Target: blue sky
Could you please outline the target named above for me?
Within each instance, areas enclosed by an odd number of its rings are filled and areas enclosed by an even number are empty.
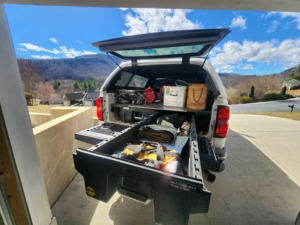
[[[277,73],[300,64],[300,13],[281,12],[214,10],[144,9],[70,7],[58,7],[7,5],[5,7],[17,58],[71,58],[82,55],[100,53],[97,49],[90,44],[93,42],[128,35],[151,32],[185,29],[231,28],[231,33],[209,54],[210,60],[218,72],[230,72],[244,74],[270,74]]]

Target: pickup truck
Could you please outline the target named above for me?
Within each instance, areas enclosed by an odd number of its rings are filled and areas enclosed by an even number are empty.
[[[145,34],[124,37],[92,43],[99,49],[122,59],[122,61],[108,77],[101,88],[99,97],[96,102],[99,125],[76,133],[75,139],[92,144],[89,149],[78,148],[73,155],[76,170],[84,177],[87,195],[107,203],[117,190],[122,195],[145,204],[153,200],[155,220],[156,224],[188,224],[190,214],[208,212],[211,194],[205,187],[205,182],[215,180],[215,175],[211,172],[221,172],[225,168],[223,162],[227,155],[225,144],[230,113],[225,89],[219,76],[210,63],[207,56],[210,50],[222,40],[231,30],[225,29],[214,29],[175,31]],[[177,156],[180,167],[174,171],[168,171],[156,166],[150,166],[142,160],[134,160],[119,156],[129,143],[135,143],[139,137],[141,128],[150,124],[156,124],[159,118],[171,116],[185,117],[189,124],[189,131],[180,151]],[[178,106],[176,100],[173,106],[165,105],[163,92],[166,88],[190,84],[205,84],[207,88],[207,97],[203,109],[191,109],[185,105]],[[151,87],[150,94],[146,92]],[[175,123],[180,121],[175,119]]]

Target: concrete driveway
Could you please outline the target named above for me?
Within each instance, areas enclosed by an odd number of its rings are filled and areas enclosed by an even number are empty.
[[[266,116],[246,115],[241,115],[237,114],[232,116],[230,123],[230,128],[237,133],[251,142],[284,172],[288,175],[288,177],[296,183],[300,188],[300,121],[296,121],[287,119]]]
[[[250,224],[294,224],[297,215],[300,210],[300,147],[300,122],[263,116],[243,115],[232,115],[231,122],[231,130],[227,139],[228,157],[225,162],[226,166],[225,171],[217,175],[217,180],[212,184],[205,184],[212,193],[212,198],[209,213],[205,214],[195,214],[190,216],[189,224],[211,224],[215,225],[234,224]],[[143,225],[154,224],[153,217],[153,204],[144,205],[115,194],[107,204],[95,200],[86,196],[82,177],[78,174],[75,179],[52,209],[54,215],[57,219],[59,225],[113,225]]]
[[[290,112],[291,110],[292,109],[288,106],[290,105],[294,105],[295,106],[294,111],[300,111],[300,98],[298,97],[299,98],[295,98],[284,100],[273,101],[265,102],[252,103],[244,104],[240,104],[230,105],[231,112],[234,113],[241,113],[246,112],[244,113],[251,112]]]

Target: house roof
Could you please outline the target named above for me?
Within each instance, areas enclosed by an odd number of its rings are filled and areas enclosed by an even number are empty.
[[[62,104],[63,102],[63,101],[58,95],[56,96],[51,97],[50,101],[48,102],[51,104]]]
[[[286,81],[286,84],[296,84],[300,83],[300,81],[295,79],[290,79],[292,80]]]
[[[99,97],[99,93],[101,92],[88,92],[85,97],[85,99],[88,99],[95,100]]]
[[[65,100],[71,100],[69,101],[74,100],[82,100],[83,96],[84,98],[84,93],[78,92],[76,93],[66,93],[63,98]]]

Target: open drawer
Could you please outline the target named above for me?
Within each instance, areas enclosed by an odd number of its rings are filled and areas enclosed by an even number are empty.
[[[107,203],[116,191],[123,195],[146,204],[151,199],[154,204],[155,222],[161,224],[188,224],[189,213],[204,213],[208,211],[211,193],[205,188],[203,180],[199,148],[194,115],[191,116],[191,127],[186,151],[182,153],[182,168],[186,168],[184,172],[173,173],[152,167],[147,166],[125,159],[115,157],[114,153],[128,143],[136,138],[139,127],[150,123],[156,120],[157,115],[153,115],[131,127],[126,128],[125,132],[121,132],[113,138],[103,140],[89,149],[77,149],[73,156],[76,170],[84,177],[87,195]]]

